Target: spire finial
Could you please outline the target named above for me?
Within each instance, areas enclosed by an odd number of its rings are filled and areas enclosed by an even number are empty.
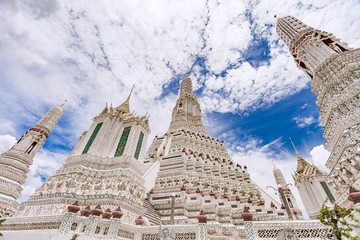
[[[289,138],[292,144],[298,158],[302,158],[301,157],[296,148],[290,136]]]
[[[132,88],[127,99],[130,99],[132,93],[135,86],[135,83],[132,87]]]
[[[276,167],[274,160],[272,160],[273,166],[275,169]]]
[[[67,101],[68,100],[64,100],[64,102],[59,106],[62,107],[63,107]]]
[[[135,86],[134,84],[127,98],[120,106],[116,108],[117,111],[121,113],[130,113],[129,106],[130,98],[132,93]]]
[[[183,96],[191,96],[191,97],[193,96],[192,83],[190,78],[188,74],[188,72],[182,81],[181,84],[180,95]]]

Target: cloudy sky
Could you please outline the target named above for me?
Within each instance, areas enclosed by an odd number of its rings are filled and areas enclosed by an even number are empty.
[[[47,175],[53,175],[75,145],[80,134],[90,126],[92,118],[102,110],[106,102],[118,105],[126,98],[132,85],[136,85],[131,102],[131,109],[140,114],[150,113],[151,137],[162,134],[168,129],[172,109],[176,100],[181,79],[189,72],[203,112],[205,126],[213,137],[224,140],[234,160],[248,167],[253,180],[264,189],[268,185],[275,185],[272,174],[272,160],[276,163],[288,181],[292,182],[290,171],[296,168],[296,157],[288,138],[292,137],[303,157],[323,169],[329,153],[324,150],[323,126],[319,124],[318,108],[315,104],[316,97],[310,90],[311,84],[308,78],[296,68],[287,48],[275,33],[275,13],[279,16],[293,15],[309,25],[333,33],[354,48],[360,46],[359,0],[321,0],[311,1],[281,0],[275,1],[207,0],[172,1],[158,0],[145,1],[123,0],[84,1],[56,0],[1,0],[0,5],[0,152],[6,151],[24,132],[38,121],[50,108],[68,100],[64,114],[41,151],[37,154],[24,188],[22,200],[26,200]]]

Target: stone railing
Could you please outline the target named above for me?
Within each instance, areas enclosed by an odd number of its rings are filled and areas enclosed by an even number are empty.
[[[276,221],[266,222],[268,221],[260,222],[246,222],[246,225],[251,225],[251,229],[253,230],[253,238],[247,238],[250,239],[277,239],[278,235],[286,232],[290,232],[298,238],[301,239],[323,239],[331,235],[332,229],[322,224],[317,220],[298,220],[294,221]]]
[[[323,225],[317,220],[274,221],[260,221],[246,222],[240,225],[226,224],[222,224],[218,222],[198,223],[184,224],[164,225],[160,226],[138,225],[126,223],[119,219],[106,219],[93,215],[89,217],[80,216],[77,214],[68,212],[64,215],[52,216],[30,217],[22,217],[8,218],[1,230],[4,235],[4,240],[11,239],[15,236],[22,236],[28,239],[38,239],[33,237],[41,235],[41,239],[54,239],[61,240],[70,239],[75,234],[79,234],[79,239],[106,239],[157,240],[160,228],[175,232],[177,240],[183,239],[188,240],[225,239],[223,240],[240,239],[246,239],[250,240],[261,239],[277,239],[279,234],[290,233],[294,234],[300,239],[322,239],[331,235],[331,229]]]

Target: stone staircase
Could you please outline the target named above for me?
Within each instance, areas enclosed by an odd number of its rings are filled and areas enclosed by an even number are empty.
[[[143,205],[146,209],[145,215],[144,216],[149,219],[151,225],[159,225],[161,220],[160,221],[160,216],[156,211],[149,201],[146,198],[144,201],[144,205]]]

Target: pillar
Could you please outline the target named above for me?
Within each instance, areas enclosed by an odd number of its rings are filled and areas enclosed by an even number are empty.
[[[244,222],[246,237],[247,240],[256,240],[255,235],[254,228],[253,230],[253,225],[252,221],[244,221]]]
[[[116,239],[118,234],[119,228],[120,230],[120,226],[121,220],[117,218],[112,218],[111,221],[107,236],[107,239]]]
[[[90,215],[92,216],[89,216],[88,222],[86,226],[86,228],[84,233],[86,236],[90,236],[90,235],[94,234],[99,221],[100,217],[95,215]]]
[[[68,212],[67,212],[59,228],[60,235],[61,234],[67,234],[71,228],[72,225],[76,216],[76,213]]]
[[[198,228],[197,236],[197,240],[206,240],[207,238],[207,224],[205,223],[199,223]]]

